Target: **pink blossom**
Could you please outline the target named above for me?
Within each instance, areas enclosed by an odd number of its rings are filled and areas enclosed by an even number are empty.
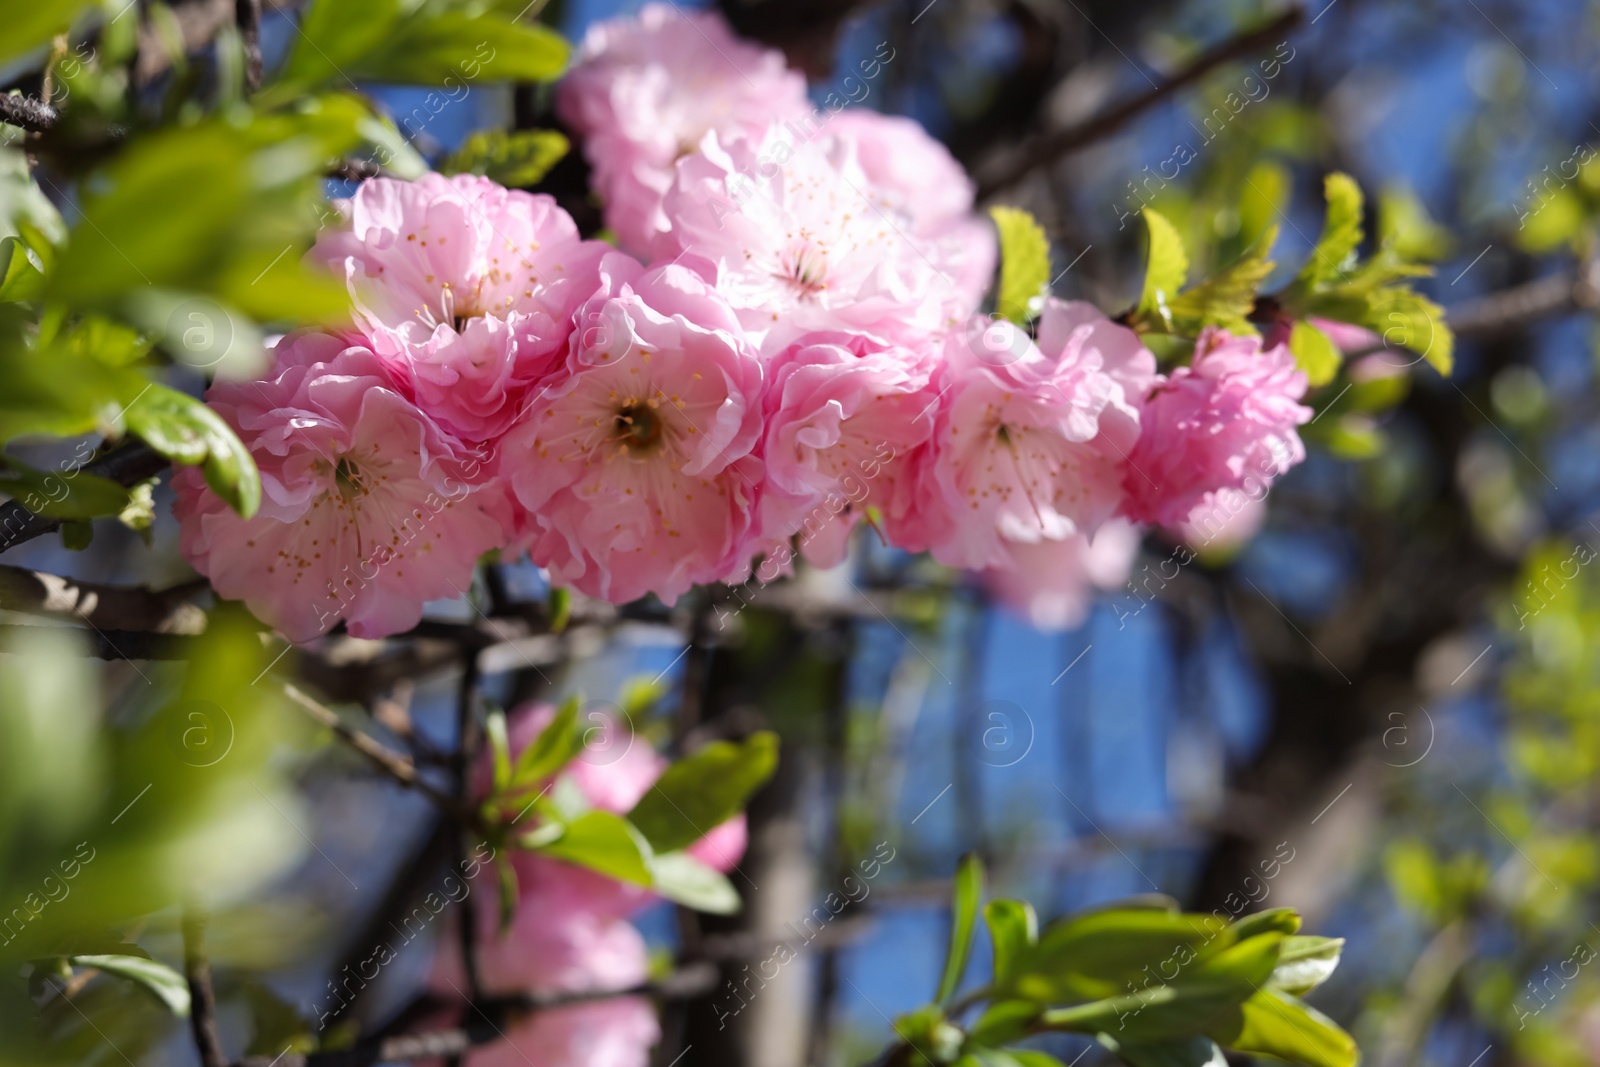
[[[605,202],[605,221],[626,247],[641,254],[654,250],[657,238],[670,227],[661,200],[673,182],[674,161],[696,150],[705,133],[715,131],[724,136],[758,136],[767,125],[810,113],[803,76],[788,69],[781,53],[740,40],[716,12],[685,12],[675,4],[649,4],[638,15],[598,23],[588,30],[574,66],[558,88],[557,107],[562,119],[582,137],[597,188]]]
[[[673,263],[647,270],[619,253],[604,260],[602,289],[581,309],[566,374],[535,399],[527,416],[502,442],[496,461],[528,516],[526,538],[533,561],[550,569],[554,581],[619,604],[653,592],[668,603],[697,583],[737,579],[748,570],[750,529],[762,467],[752,452],[760,435],[762,367],[729,305],[694,272]]]
[[[912,458],[931,433],[938,400],[928,387],[934,361],[931,354],[878,342],[862,335],[809,333],[773,358],[769,366],[763,453],[767,476],[761,501],[762,536],[776,543],[798,533],[805,558],[820,566],[834,566],[844,558],[850,533],[869,507],[876,507],[895,523],[907,507]]]
[[[948,565],[981,568],[1007,566],[1013,542],[1030,543],[1092,533],[1121,506],[1124,458],[1139,437],[1139,387],[1154,375],[1154,359],[1132,333],[1085,305],[1051,301],[1042,315],[1037,346],[1011,324],[978,319],[968,329],[952,334],[946,347],[947,361],[933,383],[942,400],[931,454],[924,466],[917,513],[897,538],[906,548],[929,548],[936,559]],[[1009,335],[1011,342],[995,344],[995,333]]]
[[[548,196],[506,190],[485,177],[427,175],[413,182],[369,179],[343,207],[349,227],[323,232],[312,254],[347,281],[355,306],[355,323],[410,397],[444,427],[465,440],[480,441],[496,437],[516,418],[531,389],[560,363],[571,328],[571,312],[598,284],[596,265],[609,246],[580,239],[572,219]]]
[[[1090,536],[1079,533],[1057,540],[1046,539],[1031,543],[1009,542],[1007,563],[981,572],[985,585],[997,599],[1026,618],[1035,627],[1042,630],[1070,630],[1083,624],[1096,589],[1111,590],[1124,584],[1137,554],[1142,535],[1141,529],[1125,520],[1111,519]]]
[[[709,133],[696,153],[681,160],[665,203],[673,228],[663,241],[664,255],[681,257],[704,268],[766,354],[774,353],[804,333],[823,330],[869,333],[882,340],[911,344],[929,337],[949,320],[949,307],[961,300],[958,282],[918,245],[903,217],[880,206],[850,139],[826,135],[796,146],[787,132],[773,127],[762,140],[726,139]]]
[[[1192,362],[1153,387],[1144,406],[1144,430],[1128,461],[1125,483],[1129,499],[1125,513],[1134,520],[1172,526],[1182,523],[1211,493],[1224,488],[1242,489],[1249,495],[1263,494],[1273,479],[1306,457],[1296,427],[1311,418],[1311,410],[1298,403],[1308,384],[1285,345],[1263,349],[1260,339],[1208,327],[1199,338]]]
[[[503,543],[509,517],[503,492],[484,482],[483,462],[400,395],[383,365],[370,351],[323,334],[292,334],[279,343],[274,377],[260,382],[216,382],[206,400],[237,432],[260,468],[263,498],[257,515],[244,521],[207,487],[198,469],[183,467],[174,477],[181,552],[223,598],[244,600],[256,615],[295,642],[309,641],[343,619],[350,634],[370,639],[408,630],[419,621],[425,601],[460,596],[480,554]]]
[[[1239,549],[1258,532],[1266,517],[1265,491],[1253,496],[1240,489],[1224,487],[1206,495],[1172,532],[1187,545],[1201,553],[1227,555]]]
[[[998,242],[990,222],[973,214],[975,185],[947,149],[913,119],[888,115],[866,108],[849,108],[837,113],[825,126],[827,133],[854,141],[858,161],[876,203],[889,215],[902,220],[906,237],[954,283],[955,295],[948,313],[962,319],[977,309],[992,283],[998,259]]]

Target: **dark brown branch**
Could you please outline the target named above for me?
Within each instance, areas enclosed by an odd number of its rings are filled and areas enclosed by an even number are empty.
[[[621,989],[554,994],[527,994],[487,999],[464,1027],[364,1041],[345,1051],[305,1054],[287,1052],[277,1057],[249,1057],[237,1062],[236,1067],[360,1067],[376,1064],[409,1062],[422,1059],[460,1055],[474,1047],[501,1041],[505,1028],[502,1022],[507,1016],[620,997],[648,996],[664,1000],[686,1000],[706,993],[718,983],[718,971],[712,964],[701,962],[686,966],[657,981]]]
[[[356,158],[351,158],[343,161],[328,171],[328,177],[356,182],[369,178],[380,176],[384,173],[382,167],[374,161]]]
[[[141,442],[136,441],[94,460],[82,468],[85,472],[111,479],[126,488],[153,477],[168,466],[168,460]],[[35,515],[19,501],[11,500],[0,506],[0,552],[58,529],[63,520]]]
[[[0,94],[0,121],[16,126],[31,132],[43,132],[56,126],[59,120],[59,112],[54,108],[38,100],[19,94]]]
[[[199,634],[206,626],[206,613],[193,599],[210,587],[203,579],[160,591],[139,587],[120,587],[81,582],[59,575],[0,565],[0,609],[50,617],[76,623],[85,622],[102,630],[123,630],[170,634]]]
[[[444,811],[467,823],[473,823],[475,819],[469,807],[433,786],[419,775],[411,758],[388,747],[369,735],[344,723],[337,714],[291,684],[285,684],[284,694],[311,717],[370,760],[379,769],[404,786],[415,789],[427,796]]]
[[[206,918],[202,909],[193,905],[184,907],[182,922],[185,972],[191,996],[190,1022],[202,1067],[227,1067],[228,1059],[222,1047],[216,1019],[216,1006],[209,963],[202,948]]]
[[[1297,4],[1271,22],[1225,42],[1206,52],[1184,69],[1161,84],[1075,126],[1038,136],[1022,146],[1010,161],[989,169],[992,173],[978,176],[978,196],[981,202],[1016,184],[1036,170],[1071,152],[1112,134],[1140,114],[1202,78],[1218,67],[1249,54],[1283,37],[1297,27],[1304,19],[1304,9]]]
[[[245,61],[244,76],[245,93],[252,94],[260,88],[263,76],[263,61],[260,40],[261,0],[235,0],[235,16],[242,41]]]

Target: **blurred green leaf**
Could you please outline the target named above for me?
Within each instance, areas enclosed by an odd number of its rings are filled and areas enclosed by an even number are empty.
[[[34,514],[55,518],[84,519],[118,514],[129,504],[129,491],[112,480],[77,469],[58,471],[44,471],[29,467],[9,457],[4,457],[5,469],[0,470],[0,490],[18,500]]]
[[[1154,317],[1171,327],[1170,305],[1187,280],[1188,270],[1188,257],[1181,237],[1166,217],[1147,207],[1142,213],[1148,228],[1149,246],[1145,277],[1137,311]]]
[[[1454,240],[1449,230],[1437,223],[1431,216],[1422,202],[1409,187],[1403,184],[1394,184],[1385,188],[1379,199],[1378,231],[1380,244],[1389,245],[1403,259],[1424,262],[1436,262],[1447,257],[1453,248]]]
[[[491,748],[493,767],[493,787],[496,793],[506,790],[512,780],[512,766],[507,735],[506,718],[504,711],[497,708],[488,712],[485,721],[485,731]]]
[[[989,210],[998,233],[1001,263],[996,298],[996,313],[1017,324],[1025,324],[1037,311],[1040,300],[1047,290],[1050,266],[1048,241],[1043,230],[1028,211],[1016,208],[996,206]]]
[[[1116,908],[1065,918],[1047,926],[1040,934],[1037,945],[1018,959],[1008,986],[1022,996],[1050,1003],[1110,997],[1125,992],[1130,981],[1147,977],[1145,967],[1153,972],[1164,964],[1179,968],[1183,959],[1193,962],[1213,941],[1225,942],[1219,921],[1209,916],[1177,914],[1162,910]]]
[[[90,5],[90,0],[31,0],[25,4],[15,5],[0,24],[0,60],[6,60],[47,43],[55,36],[68,30],[81,12]]]
[[[439,166],[441,174],[471,173],[485,176],[507,187],[529,187],[538,183],[550,169],[566,155],[570,148],[567,138],[558,131],[540,130],[485,130],[470,134],[461,147]]]
[[[1363,238],[1362,218],[1363,196],[1357,183],[1347,175],[1336,172],[1327,175],[1324,180],[1326,211],[1322,231],[1312,253],[1297,276],[1295,284],[1297,289],[1307,290],[1343,277],[1353,268],[1357,249]]]
[[[951,931],[943,969],[934,1000],[947,1003],[956,991],[965,972],[970,953],[972,939],[983,892],[984,871],[981,859],[975,853],[969,853],[960,860],[953,880],[951,914]]]
[[[128,980],[153,995],[175,1015],[186,1018],[191,1008],[191,998],[187,980],[172,968],[151,959],[124,955],[85,955],[71,957],[69,962],[74,966],[95,968],[107,974]]]
[[[27,246],[17,237],[5,237],[0,243],[0,302],[18,302],[35,300],[43,293],[45,280],[42,271],[30,260]]]
[[[649,864],[652,853],[650,845],[629,821],[607,811],[591,810],[567,824],[564,835],[540,849],[541,854],[593,870],[617,880],[645,886],[652,885],[653,878]]]
[[[1290,339],[1290,349],[1300,370],[1306,374],[1308,384],[1313,388],[1330,382],[1337,374],[1341,363],[1341,352],[1328,336],[1315,326],[1305,321],[1296,321],[1293,326]]]
[[[686,852],[675,851],[651,856],[648,862],[655,892],[672,901],[698,911],[715,914],[733,914],[741,908],[742,902],[737,891],[729,879],[718,871]]]
[[[748,798],[771,776],[777,765],[778,744],[777,735],[763,730],[740,742],[715,741],[671,765],[627,816],[658,853],[683,849],[743,809]]]
[[[1131,1067],[1226,1067],[1228,1061],[1216,1043],[1205,1037],[1179,1038],[1141,1044],[1120,1042],[1110,1034],[1102,1033],[1096,1036],[1100,1044],[1115,1054]]]
[[[1037,941],[1038,934],[1036,913],[1026,901],[999,899],[986,904],[983,911],[993,951],[992,969],[993,983],[1002,988],[1008,983],[1016,964]]]
[[[202,464],[207,484],[243,518],[252,517],[259,505],[261,489],[259,475],[252,456],[225,421],[210,408],[194,398],[153,383],[126,411],[127,427],[158,452],[178,463],[188,465]]]
[[[513,788],[524,788],[545,780],[559,771],[582,749],[582,736],[578,729],[579,700],[574,696],[563,702],[551,720],[519,756],[510,774],[510,782]]]

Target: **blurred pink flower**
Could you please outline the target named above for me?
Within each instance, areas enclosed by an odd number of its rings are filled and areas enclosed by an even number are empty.
[[[605,221],[626,248],[642,255],[654,251],[658,237],[670,227],[661,201],[672,184],[674,161],[696,150],[705,134],[714,131],[725,136],[757,136],[770,124],[811,114],[803,76],[788,69],[781,53],[738,39],[717,12],[685,12],[675,4],[649,4],[636,16],[595,23],[587,32],[573,67],[557,89],[557,108],[564,121],[584,139],[584,152],[593,170],[593,180],[605,203]]]
[[[279,343],[274,377],[260,382],[216,382],[206,400],[237,432],[260,468],[263,496],[258,514],[244,521],[207,487],[199,468],[183,467],[173,476],[182,553],[223,598],[243,600],[256,615],[295,642],[309,641],[344,620],[351,635],[372,639],[407,630],[419,621],[425,601],[459,596],[467,587],[479,555],[503,543],[510,513],[500,487],[485,484],[481,458],[445,432],[401,395],[376,355],[326,334],[291,334]]]
[[[1058,540],[1041,540],[1033,543],[1007,542],[1008,558],[1004,565],[983,570],[982,578],[990,593],[1040,630],[1073,630],[1084,622],[1096,589],[1111,590],[1125,583],[1142,539],[1142,529],[1122,519],[1113,519],[1101,525],[1092,537],[1077,533]]]
[[[428,174],[413,182],[384,179],[368,179],[344,205],[349,226],[320,234],[312,254],[347,282],[354,302],[356,325],[410,397],[444,427],[467,441],[495,438],[516,418],[531,389],[560,364],[571,331],[571,311],[598,286],[597,263],[610,246],[580,239],[574,221],[548,196],[508,190],[481,176]]]
[[[910,344],[929,337],[947,321],[947,305],[961,298],[954,278],[942,272],[903,230],[906,220],[880,207],[849,139],[825,135],[796,146],[787,131],[773,127],[763,139],[727,139],[708,134],[697,152],[681,160],[665,205],[673,227],[663,242],[665,256],[678,256],[708,273],[765,354],[774,353],[804,333],[826,329],[868,334],[882,341]]]
[[[889,522],[897,521],[905,507],[913,456],[929,437],[939,402],[928,386],[935,359],[929,353],[883,344],[861,335],[816,333],[803,336],[769,362],[763,454],[767,477],[761,501],[762,539],[777,543],[799,533],[802,554],[814,564],[828,568],[844,560],[849,535],[870,505],[878,508]]]
[[[946,347],[947,360],[933,383],[942,400],[933,447],[925,465],[915,518],[903,527],[899,540],[908,549],[927,547],[941,563],[980,569],[1008,565],[1012,542],[1030,543],[1092,533],[1121,506],[1124,461],[1140,434],[1139,387],[1154,374],[1154,359],[1132,333],[1085,305],[1050,301],[1041,320],[1037,346],[1010,323],[978,320],[969,329],[952,334]]]
[[[1225,487],[1206,495],[1172,532],[1188,546],[1202,552],[1231,553],[1254,537],[1266,519],[1266,495],[1252,496],[1240,489]]]
[[[550,569],[554,581],[620,604],[653,592],[669,603],[696,583],[737,579],[748,571],[750,526],[762,469],[752,453],[760,434],[762,367],[727,303],[694,272],[672,263],[647,270],[620,253],[603,260],[601,289],[580,311],[567,371],[534,401],[527,416],[503,440],[496,459],[527,516],[527,539],[533,561]]]
[[[1153,387],[1144,407],[1144,429],[1129,459],[1125,482],[1129,500],[1125,514],[1138,521],[1177,527],[1216,490],[1237,488],[1252,496],[1264,495],[1273,480],[1306,457],[1296,427],[1312,418],[1310,409],[1298,403],[1308,384],[1285,345],[1263,350],[1260,339],[1208,327],[1198,340],[1192,362]]]

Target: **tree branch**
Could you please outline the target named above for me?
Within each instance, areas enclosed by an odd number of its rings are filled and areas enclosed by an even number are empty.
[[[36,99],[17,93],[0,95],[0,121],[19,127],[30,132],[42,132],[54,128],[59,120],[59,113],[55,108]]]
[[[85,622],[102,630],[124,630],[168,634],[200,634],[206,626],[206,613],[192,599],[209,588],[209,583],[202,579],[159,591],[143,587],[123,587],[87,583],[59,575],[0,565],[0,610],[16,611],[73,622]]]
[[[1571,269],[1479,298],[1447,312],[1446,320],[1456,334],[1463,336],[1490,336],[1514,330],[1546,316],[1580,310],[1592,310],[1600,306],[1600,256],[1585,261]]]
[[[263,76],[263,60],[260,41],[261,0],[236,0],[235,17],[243,44],[245,60],[244,87],[247,94],[254,94],[260,87]]]
[[[1271,22],[1227,41],[1206,52],[1184,69],[1163,83],[1075,126],[1038,136],[1022,146],[1010,161],[989,169],[990,173],[978,177],[978,200],[983,201],[1016,184],[1036,170],[1069,153],[1111,134],[1140,114],[1202,78],[1216,68],[1255,51],[1292,31],[1304,20],[1304,9],[1297,4]]]
[[[184,966],[191,996],[190,1018],[192,1031],[202,1067],[226,1067],[229,1061],[222,1047],[216,1019],[216,1007],[209,962],[204,954],[203,939],[206,917],[198,906],[189,905],[183,909],[182,926],[184,950]]]
[[[625,988],[554,994],[532,993],[487,999],[476,1010],[476,1017],[463,1027],[362,1041],[349,1050],[306,1054],[287,1052],[277,1057],[248,1057],[237,1062],[234,1067],[337,1067],[367,1067],[379,1063],[399,1063],[431,1058],[457,1056],[474,1048],[504,1039],[504,1027],[500,1024],[504,1017],[618,997],[648,996],[666,1000],[683,1000],[699,996],[715,987],[719,979],[717,968],[706,961],[684,966],[661,980]]]

